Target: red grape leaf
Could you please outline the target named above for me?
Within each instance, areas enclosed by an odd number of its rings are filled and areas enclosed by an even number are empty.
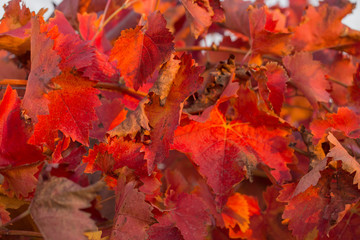
[[[83,165],[81,163],[82,157],[87,153],[87,149],[83,146],[77,146],[79,145],[75,142],[71,142],[70,137],[66,137],[59,141],[54,152],[52,156],[52,163],[57,163],[66,165],[66,169],[70,171],[78,171],[82,173],[83,173],[84,169]],[[66,147],[66,149],[61,150],[62,147]],[[57,149],[60,152],[56,152]]]
[[[344,132],[347,137],[356,138],[360,137],[360,116],[348,108],[344,107],[339,107],[337,113],[327,113],[324,120],[320,119],[316,119],[311,122],[310,128],[314,136],[313,138],[315,144],[327,133],[331,131],[340,131]]]
[[[357,106],[358,108],[360,105],[360,65],[358,65],[357,68],[355,75],[354,73],[354,78],[352,86],[350,86],[349,91],[350,99],[351,103]]]
[[[182,236],[180,231],[174,224],[170,222],[162,221],[163,218],[159,219],[157,219],[159,223],[155,224],[152,225],[147,232],[149,236],[148,240],[170,240],[168,239],[175,240],[184,240],[183,236]]]
[[[83,72],[83,77],[87,77],[91,80],[93,81],[110,82],[117,82],[120,77],[120,72],[116,69],[115,64],[109,62],[109,57],[105,54],[101,53],[100,51],[96,50],[94,56],[92,60],[92,63],[83,69],[79,70]]]
[[[4,181],[2,186],[7,192],[7,194],[11,196],[15,194],[16,198],[28,197],[29,193],[33,192],[36,187],[38,180],[34,175],[39,172],[39,164],[32,164],[30,165],[24,165],[9,169],[0,170],[0,172],[4,177]]]
[[[187,18],[189,19],[190,23],[190,28],[191,32],[194,36],[196,39],[209,28],[212,23],[212,16],[214,15],[214,11],[210,5],[209,0],[204,0],[200,2],[195,2],[191,0],[180,0],[183,5],[186,11]]]
[[[259,9],[249,8],[249,14],[251,51],[251,56],[250,63],[255,63],[261,65],[262,61],[261,59],[261,55],[266,54],[272,54],[278,56],[283,56],[290,53],[291,48],[289,44],[291,36],[291,34],[286,31],[284,26],[278,26],[280,12],[272,12],[265,6]]]
[[[284,210],[286,204],[282,202],[276,201],[279,194],[278,186],[273,185],[265,189],[267,190],[263,192],[263,198],[266,205],[266,209],[259,215],[253,215],[250,219],[250,227],[252,231],[251,239],[268,239],[266,238],[275,239],[285,239],[290,240],[295,239],[291,233],[288,229],[286,225],[282,224],[281,220],[281,216]]]
[[[317,163],[317,164],[313,169],[302,177],[296,187],[293,193],[293,196],[295,196],[305,191],[311,186],[315,186],[318,182],[321,176],[320,171],[323,171],[327,166],[327,158],[326,158]]]
[[[82,187],[66,178],[50,177],[52,178],[41,180],[39,183],[36,190],[35,196],[30,206],[30,212],[33,219],[45,239],[57,240],[72,239],[84,240],[88,239],[84,234],[84,232],[97,230],[95,223],[89,216],[91,215],[80,210],[91,206],[90,202],[95,198],[97,192],[104,187],[104,182],[100,181],[88,187]]]
[[[259,163],[264,163],[274,170],[270,171],[277,181],[282,182],[291,178],[289,171],[286,164],[292,162],[292,152],[288,147],[285,137],[289,133],[281,128],[273,129],[268,129],[264,126],[253,127],[249,124],[238,121],[227,122],[217,107],[212,110],[209,120],[204,123],[200,123],[192,121],[187,125],[180,127],[175,131],[175,135],[173,148],[182,152],[190,154],[190,158],[198,165],[200,173],[207,178],[207,183],[211,186],[215,193],[221,197],[226,196],[231,188],[244,178],[244,170],[247,170],[249,176],[251,176],[251,171]],[[220,205],[225,204],[224,199],[220,199]]]
[[[1,203],[0,204],[0,221],[1,225],[3,225],[7,223],[11,220],[10,215],[10,214],[6,209],[5,207],[7,207]],[[159,240],[161,240],[160,238]]]
[[[165,62],[170,56],[174,45],[172,41],[174,39],[172,35],[166,27],[166,21],[160,13],[149,15],[146,31],[143,26],[137,26],[136,28],[122,31],[121,35],[115,43],[110,55],[110,60],[117,60],[117,66],[120,70],[122,75],[129,86],[133,86],[135,90],[142,86],[159,65]]]
[[[96,13],[89,13],[83,12],[85,13],[78,13],[77,15],[79,22],[79,32],[84,40],[92,40],[100,26],[100,24],[104,16],[102,15],[98,18]],[[98,36],[100,38],[102,38],[104,32],[100,32]],[[94,41],[98,41],[101,39],[97,39]]]
[[[346,55],[339,51],[323,51],[324,54],[320,60],[326,63],[326,77],[330,82],[331,86],[331,90],[330,95],[336,105],[341,106],[345,106],[349,104],[349,99],[348,95],[350,90],[344,86],[351,86],[353,80],[353,76],[356,71],[355,65],[350,57]]]
[[[74,68],[83,74],[83,76],[88,78],[93,81],[112,82],[116,81],[119,77],[118,71],[114,65],[108,61],[109,57],[98,50],[87,41],[82,40],[75,32],[65,18],[63,13],[56,11],[55,17],[50,20],[49,27],[49,34],[55,42],[55,50],[62,59],[59,66],[63,70],[70,70]]]
[[[46,33],[41,32],[41,21],[43,20],[39,17],[34,17],[32,20],[31,49],[31,69],[22,105],[26,112],[26,114],[30,116],[35,123],[37,122],[37,115],[45,115],[49,113],[48,108],[48,100],[45,96],[48,92],[56,88],[54,83],[50,80],[60,74],[60,70],[58,66],[61,59],[53,49],[54,41],[48,38]]]
[[[35,126],[34,133],[29,142],[33,144],[40,145],[44,143],[51,149],[54,149],[54,142],[57,137],[57,130],[59,130],[74,141],[77,141],[87,146],[89,141],[89,131],[92,125],[92,121],[97,119],[96,113],[94,108],[100,105],[101,103],[97,96],[98,90],[93,88],[94,82],[68,72],[62,72],[59,76],[53,79],[53,82],[60,85],[62,89],[53,91],[48,94],[48,98],[50,102],[49,107],[49,115],[42,115],[38,116],[39,121]]]
[[[144,98],[138,105],[136,109],[132,112],[128,113],[128,115],[124,121],[123,121],[117,126],[113,129],[109,131],[108,132],[111,137],[115,136],[119,136],[120,137],[130,135],[131,137],[135,137],[137,133],[143,129],[150,131],[149,122],[145,112],[145,105],[148,101],[148,99]]]
[[[212,17],[212,21],[221,23],[225,21],[225,14],[224,10],[221,5],[222,1],[218,0],[209,0],[209,3],[211,7],[212,8],[214,13]]]
[[[80,6],[79,5],[80,0],[64,0],[55,8],[60,11],[61,11],[72,24],[75,24],[76,20],[77,20],[76,17],[77,12]],[[80,1],[85,3],[89,1],[87,1]]]
[[[333,161],[341,161],[343,165],[341,165],[343,169],[351,174],[355,172],[353,184],[358,184],[360,190],[360,165],[355,158],[351,156],[336,138],[329,132],[328,138],[329,142],[335,146],[329,150],[329,152],[326,156],[326,158],[321,161],[308,173],[301,178],[299,182],[294,191],[293,196],[303,192],[311,186],[315,186],[320,178],[321,177],[320,172],[326,168],[328,164],[328,157]]]
[[[211,219],[206,205],[204,201],[199,197],[185,193],[183,193],[178,197],[176,204],[176,208],[170,212],[170,216],[177,227],[180,231],[185,240],[201,240],[205,239],[208,234],[207,228],[211,225]]]
[[[220,62],[216,67],[216,69],[211,69],[211,72],[207,71],[202,74],[205,78],[201,86],[194,95],[185,102],[183,112],[191,114],[195,114],[189,116],[190,119],[195,120],[200,122],[204,122],[209,116],[211,110],[218,101],[224,101],[229,98],[236,95],[239,86],[239,82],[232,82],[235,78],[235,72],[236,68],[234,58],[232,54],[226,62]],[[200,113],[200,115],[194,115]]]
[[[182,55],[182,59],[178,59],[173,55],[168,62],[165,63],[160,70],[159,75],[157,79],[154,83],[152,88],[148,92],[152,92],[160,97],[161,102],[163,106],[167,97],[170,93],[172,87],[172,83],[173,83],[179,71],[180,67],[180,63],[182,63],[184,68],[186,64],[188,65],[193,65],[191,61],[191,56],[187,55]],[[180,60],[184,60],[186,59],[191,62],[189,62],[185,63]],[[191,68],[191,66],[187,67]],[[190,56],[190,61],[189,59]]]
[[[250,221],[250,217],[254,215],[260,215],[260,209],[257,202],[254,198],[244,195],[237,193],[229,197],[225,206],[222,212],[222,216],[225,223],[225,227],[229,229],[229,238],[239,238],[243,237],[246,233],[251,235],[251,230],[249,229]]]
[[[133,7],[135,12],[140,14],[144,14],[146,16],[150,15],[154,10],[154,6],[158,6],[161,3],[156,3],[156,0],[142,0],[134,2]]]
[[[320,172],[321,177],[316,186],[310,186],[306,191],[299,194],[290,199],[286,199],[286,197],[278,196],[281,201],[288,202],[283,214],[283,218],[290,220],[288,228],[289,227],[295,237],[302,239],[316,227],[319,231],[319,235],[322,236],[328,233],[342,218],[342,212],[346,210],[346,205],[349,204],[356,203],[360,198],[360,192],[356,186],[352,184],[353,180],[353,177],[342,169],[334,169],[328,168]],[[286,186],[282,192],[289,192]]]
[[[144,153],[140,151],[143,144],[124,140],[123,138],[111,138],[107,144],[103,143],[99,145],[95,145],[93,150],[90,150],[89,155],[83,158],[83,162],[88,164],[87,165],[85,172],[92,173],[98,170],[102,171],[105,173],[109,173],[125,166],[135,170],[139,173],[145,173],[145,168]]]
[[[20,100],[17,95],[16,90],[12,90],[10,86],[8,86],[4,96],[0,104],[0,167],[6,167],[17,166],[25,164],[34,163],[43,160],[44,158],[41,151],[35,146],[28,144],[27,142],[30,136],[31,130],[21,118],[20,109]]]
[[[275,63],[271,62],[271,63],[266,64],[267,71],[265,73],[267,80],[266,84],[269,90],[268,100],[271,102],[274,112],[279,115],[284,101],[284,93],[286,89],[286,84],[289,80],[289,79],[283,67]]]
[[[247,11],[249,7],[252,3],[247,1],[237,0],[227,0],[222,2],[222,5],[225,11],[225,15],[226,19],[225,23],[225,27],[229,29],[242,34],[248,37],[250,37],[249,15],[248,11]]]
[[[102,21],[103,15],[101,15],[98,19],[96,13],[92,13],[88,14],[89,13],[79,14],[78,12],[77,18],[78,16],[79,26],[79,32],[83,39],[86,40],[93,41],[92,45],[96,46],[96,48],[102,52],[104,52],[104,48],[102,44],[102,39],[103,41],[104,33],[102,29],[100,32],[94,40],[93,39],[95,36],[99,28]]]
[[[31,19],[31,14],[28,8],[24,6],[24,2],[20,4],[21,0],[13,0],[8,3],[8,5],[4,5],[4,9],[5,13],[1,20],[0,27],[0,49],[4,49],[13,53],[17,55],[21,55],[26,53],[30,49],[30,45],[29,36],[27,32],[31,27],[30,21]]]
[[[49,19],[49,21],[48,25],[49,29],[53,29],[54,32],[50,34],[56,34],[60,33],[65,35],[70,34],[74,34],[76,33],[72,26],[71,25],[67,20],[64,15],[64,13],[57,10],[55,10],[54,13],[55,16],[54,17]]]
[[[90,137],[95,138],[101,141],[103,140],[107,131],[112,129],[118,125],[124,120],[126,119],[126,115],[128,111],[124,109],[124,106],[120,98],[116,98],[112,100],[105,98],[100,98],[101,103],[103,104],[96,108],[95,109],[96,113],[99,118],[99,121],[94,121],[93,128],[90,132]]]
[[[93,173],[96,171],[101,171],[105,173],[110,173],[113,169],[115,162],[114,158],[109,154],[108,153],[108,145],[103,143],[99,144],[101,145],[95,145],[92,150],[91,148],[88,155],[83,158],[83,162],[88,164],[87,165],[84,171],[86,173]]]
[[[311,53],[304,52],[300,52],[292,56],[284,56],[283,61],[284,65],[290,73],[291,82],[301,91],[313,106],[315,110],[318,108],[317,101],[328,102],[330,98],[329,93],[325,90],[330,89],[329,82],[325,78],[325,74],[319,61],[314,61]]]
[[[330,132],[328,138],[328,139],[331,143],[335,145],[334,147],[330,149],[330,151],[327,155],[327,157],[331,157],[334,161],[338,161],[341,160],[342,162],[342,168],[351,174],[355,172],[356,172],[354,177],[353,184],[358,184],[359,190],[360,188],[360,165],[356,159],[350,155],[349,154],[346,150],[339,142]]]
[[[284,101],[284,93],[286,89],[286,83],[289,79],[284,68],[273,62],[271,62],[266,64],[265,68],[261,67],[258,69],[254,69],[252,74],[258,82],[259,90],[261,96],[265,102],[268,108],[273,110],[277,114],[279,115]],[[257,100],[257,96],[253,96],[255,101],[254,103],[255,110],[257,105],[258,105]],[[248,107],[246,103],[243,103],[244,107]],[[250,107],[250,109],[254,109],[254,108]],[[253,117],[256,118],[256,116]]]
[[[287,123],[283,123],[277,116],[272,114],[268,110],[266,106],[262,102],[258,100],[259,97],[254,91],[250,90],[248,86],[241,85],[237,92],[238,97],[236,102],[234,104],[235,109],[236,113],[236,119],[249,123],[254,126],[264,126],[272,128],[291,128]]]
[[[62,70],[68,71],[74,68],[80,71],[82,71],[87,67],[91,65],[95,56],[95,49],[79,38],[78,35],[72,34],[59,34],[55,39],[55,49],[58,54],[62,59],[59,65]]]
[[[181,105],[187,97],[191,95],[200,87],[203,79],[198,76],[203,72],[204,68],[195,66],[191,55],[184,55],[180,58],[181,62],[179,66],[179,60],[174,59],[165,64],[161,70],[158,80],[150,91],[156,93],[149,95],[150,102],[145,105],[145,112],[149,120],[149,124],[152,129],[150,135],[152,143],[146,148],[146,153],[145,157],[148,162],[148,173],[150,174],[153,170],[156,163],[161,163],[169,154],[170,145],[173,141],[174,132],[179,124],[182,107]]]
[[[153,214],[151,213],[152,209],[151,205],[145,202],[145,194],[141,193],[135,188],[136,182],[130,182],[126,184],[125,179],[119,178],[116,190],[116,204],[114,224],[112,230],[110,239],[113,240],[118,239],[122,239],[143,240],[147,239],[147,235],[146,231],[150,224],[153,223]]]
[[[294,34],[292,39],[292,43],[297,51],[314,51],[326,48],[337,47],[350,44],[356,42],[355,40],[349,39],[343,36],[348,29],[341,21],[346,15],[352,12],[354,6],[349,2],[345,7],[341,8],[334,6],[330,6],[327,4],[321,4],[317,9],[313,6],[310,5],[307,9],[301,24],[295,28]]]
[[[331,229],[328,235],[323,237],[324,238],[318,238],[322,240],[335,239],[347,239],[356,240],[359,235],[360,237],[360,228],[358,227],[360,223],[359,207],[357,204],[349,210],[343,218],[336,226],[335,228]]]

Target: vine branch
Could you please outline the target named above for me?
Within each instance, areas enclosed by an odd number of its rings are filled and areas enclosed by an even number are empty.
[[[42,234],[40,232],[26,231],[18,230],[14,230],[0,229],[0,235],[17,236],[21,236],[34,237],[43,238]]]
[[[191,46],[179,47],[175,48],[175,51],[179,52],[184,51],[207,51],[224,52],[247,55],[248,53],[249,55],[249,50],[244,50],[237,48],[228,47],[218,46],[214,44],[210,47],[196,46]],[[281,58],[273,56],[267,55],[263,55],[264,58],[278,62],[281,62]]]
[[[140,98],[146,97],[147,95],[147,93],[139,91],[135,91],[134,89],[124,86],[118,84],[110,83],[102,83],[98,82],[94,87],[98,89],[108,90],[121,92],[126,94],[134,96]],[[27,80],[13,79],[2,79],[4,80],[0,80],[0,85],[4,85],[21,86],[26,86],[28,81]]]

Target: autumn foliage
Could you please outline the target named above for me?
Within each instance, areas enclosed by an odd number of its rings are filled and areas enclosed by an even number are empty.
[[[309,239],[360,239],[360,32],[349,28],[340,21],[356,7],[346,0],[327,0],[314,7],[305,0],[290,1],[289,7],[267,7],[262,0],[253,2],[238,0],[99,0],[63,1],[47,21],[43,16],[46,11],[32,12],[18,0],[13,0],[4,6],[5,14],[0,23],[0,205],[0,239],[95,240],[142,240]],[[220,40],[218,44],[208,44],[213,40]]]

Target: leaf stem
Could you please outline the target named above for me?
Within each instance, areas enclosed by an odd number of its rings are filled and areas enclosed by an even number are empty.
[[[160,4],[160,0],[156,0],[154,7],[154,12],[157,11],[158,8]]]
[[[103,29],[119,12],[127,8],[133,4],[134,3],[138,1],[139,0],[134,0],[136,1],[127,1],[120,7],[115,11],[105,20],[100,24],[98,29],[94,36],[93,37],[91,41],[91,45],[92,44]],[[103,17],[105,18],[105,14]]]
[[[111,2],[111,0],[108,0],[105,7],[104,11],[103,16],[99,25],[99,29],[101,27],[103,27],[105,18]]]
[[[329,81],[337,84],[344,87],[344,88],[348,88],[349,87],[345,84],[331,77],[327,77],[327,81],[328,79]]]

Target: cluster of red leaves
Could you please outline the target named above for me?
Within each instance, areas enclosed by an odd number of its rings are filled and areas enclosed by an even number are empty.
[[[45,9],[33,14],[18,0],[13,0],[4,6],[5,14],[0,24],[0,100],[0,233],[3,239],[31,239],[36,236],[51,240],[76,239],[173,240],[272,239],[359,239],[360,198],[360,33],[341,24],[342,19],[353,10],[354,5],[344,0],[327,0],[314,7],[305,0],[290,1],[289,8],[268,7],[260,0],[254,3],[240,0],[140,0],[134,1],[112,0],[64,0],[47,22],[43,17]],[[219,45],[202,46],[214,33],[222,39]]]

